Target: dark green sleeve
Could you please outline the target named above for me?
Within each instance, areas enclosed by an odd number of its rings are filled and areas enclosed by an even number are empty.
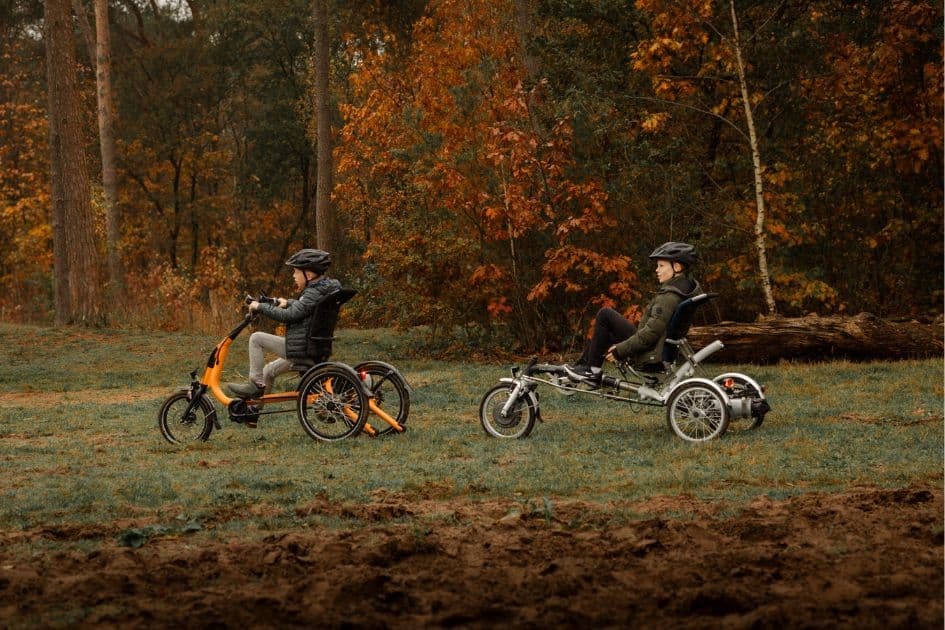
[[[647,308],[640,326],[634,335],[617,345],[616,354],[618,359],[626,359],[643,353],[656,348],[661,338],[665,335],[667,327],[676,306],[680,300],[679,296],[674,293],[662,293],[657,295]]]

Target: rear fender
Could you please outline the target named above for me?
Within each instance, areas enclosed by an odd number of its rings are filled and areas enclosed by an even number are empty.
[[[330,367],[339,369],[342,371],[347,372],[352,379],[357,382],[367,398],[373,398],[373,392],[367,387],[354,369],[350,366],[344,363],[332,361],[326,361],[315,365],[308,369],[302,376],[298,387],[298,391],[302,391],[310,379],[314,378],[323,370]]]
[[[360,373],[362,369],[368,369],[373,368],[383,370],[394,375],[404,384],[408,394],[412,396],[413,392],[409,383],[399,370],[386,362],[374,360],[370,360],[358,364],[354,368],[355,372]]]
[[[763,389],[759,384],[759,383],[750,377],[742,373],[731,372],[729,373],[720,374],[712,379],[717,383],[722,383],[725,379],[730,378],[742,379],[749,384],[754,387],[759,394],[761,399],[765,399],[765,395]]]
[[[688,378],[676,384],[673,388],[666,392],[666,396],[663,400],[664,404],[672,397],[673,393],[681,387],[688,384],[695,383],[699,383],[704,385],[715,391],[729,407],[729,398],[721,387],[715,382],[707,378],[697,377],[695,378]]]

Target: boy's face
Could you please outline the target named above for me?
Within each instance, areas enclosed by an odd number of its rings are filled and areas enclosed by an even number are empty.
[[[304,289],[307,283],[306,275],[304,271],[298,268],[293,268],[293,278],[298,289],[300,290]]]
[[[681,269],[677,262],[675,264],[667,260],[659,259],[656,265],[656,273],[659,283],[663,284],[672,279],[676,270],[673,268],[677,266]]]

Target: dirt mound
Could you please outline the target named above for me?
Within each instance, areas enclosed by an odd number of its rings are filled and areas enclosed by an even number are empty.
[[[381,495],[365,505],[339,505],[316,499],[298,512],[359,520],[363,525],[348,529],[307,528],[277,533],[261,540],[197,544],[197,538],[178,533],[153,538],[139,548],[119,546],[112,526],[98,551],[35,555],[26,564],[0,551],[0,625],[75,625],[103,627],[386,627],[507,625],[533,627],[825,627],[942,628],[943,616],[943,500],[941,489],[910,488],[899,490],[864,489],[835,494],[809,494],[782,501],[759,498],[735,516],[725,505],[701,502],[689,497],[662,497],[640,504],[605,506],[576,502],[522,502],[408,501],[397,495]],[[46,530],[0,534],[0,542],[22,541],[24,536],[55,538],[90,535],[88,528]],[[614,516],[631,512],[648,515],[643,521]]]

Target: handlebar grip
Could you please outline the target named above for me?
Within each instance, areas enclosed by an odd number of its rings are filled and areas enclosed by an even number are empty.
[[[261,294],[257,297],[247,294],[244,299],[245,303],[248,304],[254,301],[267,304],[276,305],[278,302],[277,298],[271,298],[265,295],[266,294]]]

